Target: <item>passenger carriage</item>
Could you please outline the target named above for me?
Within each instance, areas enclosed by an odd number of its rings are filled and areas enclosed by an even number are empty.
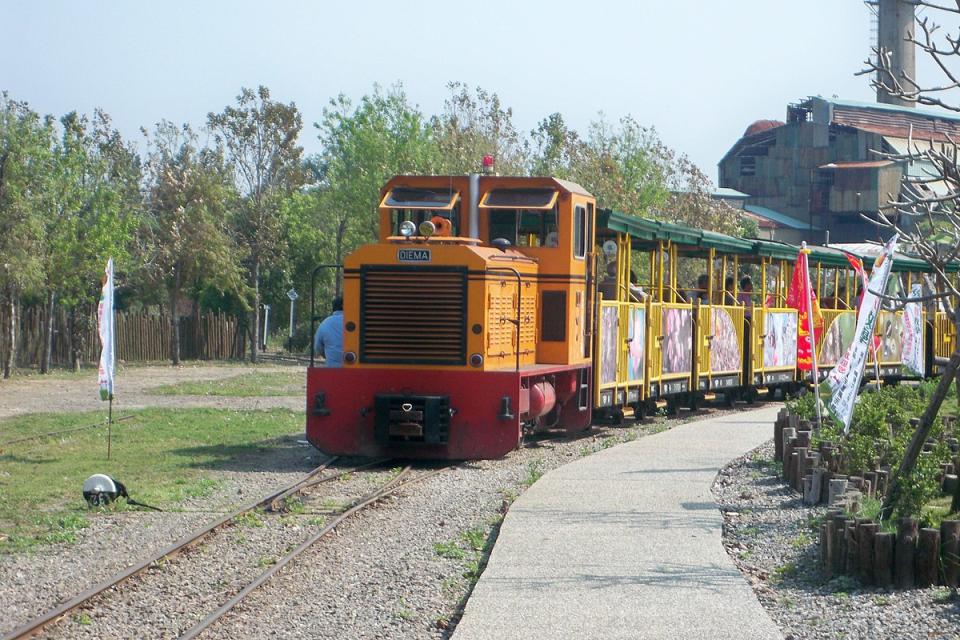
[[[721,399],[729,403],[792,392],[812,379],[796,369],[798,312],[785,304],[798,247],[766,240],[745,239],[609,211],[596,211],[594,198],[582,186],[554,178],[471,176],[397,176],[381,192],[378,241],[358,248],[344,260],[344,366],[336,370],[310,365],[307,388],[307,438],[329,454],[451,459],[500,457],[518,446],[525,433],[552,430],[573,434],[597,421],[613,422]],[[870,270],[879,246],[810,247],[811,276],[826,326],[816,346],[822,371],[829,371],[854,337],[857,279],[843,251],[855,253]],[[902,365],[902,311],[884,310],[878,323],[880,377],[893,383],[907,377]],[[924,309],[927,374],[935,372],[957,343],[954,323],[933,304]],[[898,254],[891,280],[908,291],[929,269],[922,261]],[[743,275],[751,275],[755,289],[747,295],[738,285]]]

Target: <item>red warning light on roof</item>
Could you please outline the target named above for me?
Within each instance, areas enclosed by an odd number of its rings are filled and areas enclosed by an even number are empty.
[[[485,154],[482,159],[482,166],[486,169],[492,168],[494,164],[494,157],[489,154]]]

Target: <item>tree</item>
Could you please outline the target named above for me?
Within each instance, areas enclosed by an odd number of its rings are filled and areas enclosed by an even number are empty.
[[[755,236],[758,232],[755,223],[750,223],[740,215],[738,211],[724,201],[713,197],[714,184],[686,155],[678,155],[671,150],[665,150],[668,167],[667,184],[670,193],[663,208],[664,213],[671,222],[676,222],[695,228],[700,228],[736,236],[745,235]]]
[[[586,153],[586,149],[577,132],[568,128],[561,113],[553,113],[541,121],[534,130],[529,133],[532,143],[530,157],[530,174],[536,176],[548,176],[573,179],[573,171]]]
[[[607,122],[601,114],[599,119],[591,123],[581,153],[577,155],[571,172],[578,183],[590,186],[591,193],[596,197],[600,207],[615,209],[635,215],[651,216],[654,209],[664,205],[669,194],[666,181],[670,169],[665,153],[665,149],[654,130],[640,126],[633,118],[628,116],[621,119],[616,127]]]
[[[251,361],[256,362],[260,339],[259,316],[262,270],[281,262],[284,253],[281,243],[283,225],[278,212],[281,201],[302,184],[302,147],[296,143],[302,126],[301,114],[294,103],[285,104],[272,100],[268,88],[261,85],[257,90],[243,88],[235,106],[227,106],[221,113],[208,113],[208,124],[225,148],[227,157],[233,169],[235,181],[242,198],[235,216],[237,237],[246,249],[249,284],[253,294],[253,309],[251,313]]]
[[[378,210],[380,189],[387,180],[397,174],[434,172],[441,163],[431,132],[421,112],[410,104],[401,86],[397,85],[384,94],[377,86],[372,94],[364,96],[356,107],[343,95],[336,97],[324,111],[322,122],[316,123],[324,149],[316,164],[318,181],[314,212],[318,215],[313,223],[327,242],[322,248],[323,261],[341,265],[344,255],[361,243],[375,239],[378,231]],[[338,278],[335,283],[335,295],[341,294],[341,283]]]
[[[178,304],[188,287],[201,283],[213,285],[217,290],[237,290],[241,287],[239,266],[234,259],[235,248],[227,226],[227,206],[232,197],[232,179],[225,166],[221,148],[198,148],[197,136],[188,125],[180,127],[163,120],[156,126],[146,166],[146,210],[151,240],[149,253],[149,264],[156,280],[166,290],[171,321],[171,364],[180,364],[180,338]]]
[[[894,300],[896,304],[936,301],[948,308],[960,332],[960,291],[948,274],[948,265],[960,259],[960,174],[957,141],[947,136],[945,141],[911,142],[905,153],[877,155],[903,163],[918,163],[925,168],[924,175],[904,175],[899,194],[891,194],[889,203],[873,216],[863,216],[889,233],[900,233],[900,244],[924,260],[932,269],[931,288],[934,292],[927,296]],[[876,47],[861,74],[871,74],[873,86],[904,101],[960,112],[960,106],[950,101],[960,82],[951,66],[960,61],[960,33],[946,34],[941,40],[937,34],[939,27],[934,16],[960,16],[960,4],[952,7],[925,0],[911,0],[910,4],[927,10],[927,15],[918,21],[915,30],[905,38],[914,47],[931,58],[943,75],[943,81],[922,85],[918,79],[896,69],[890,52]],[[918,423],[909,447],[891,480],[891,489],[882,507],[881,518],[888,518],[896,507],[904,484],[914,470],[923,445],[929,435],[946,394],[960,367],[960,350],[956,350],[946,363],[939,383]],[[953,510],[960,510],[960,492],[954,498]],[[882,292],[875,292],[883,298],[890,299]],[[943,187],[934,191],[932,185]]]
[[[440,157],[439,173],[456,175],[478,172],[483,155],[491,155],[494,159],[496,171],[503,175],[523,175],[528,165],[526,146],[512,122],[512,109],[503,107],[498,95],[478,87],[473,93],[464,83],[452,82],[447,85],[452,95],[445,101],[442,113],[430,119],[430,124]]]
[[[4,379],[9,378],[16,356],[19,300],[23,291],[41,281],[43,267],[39,249],[43,241],[42,206],[43,179],[49,164],[49,154],[52,125],[49,120],[43,120],[24,103],[11,100],[5,92],[0,97],[0,257],[0,294],[9,314],[9,325],[3,328],[8,334],[9,351],[2,365]]]
[[[112,256],[119,274],[129,269],[134,232],[139,225],[141,202],[139,188],[141,167],[138,153],[115,131],[108,115],[97,110],[92,119],[71,112],[61,119],[63,130],[61,139],[54,149],[56,157],[49,195],[52,203],[46,225],[45,251],[48,318],[52,318],[55,300],[70,311],[70,334],[74,370],[80,367],[93,306],[98,297],[105,263]],[[52,338],[49,329],[46,336],[48,355]]]

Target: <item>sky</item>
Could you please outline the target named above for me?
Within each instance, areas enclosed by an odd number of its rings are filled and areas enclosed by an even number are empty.
[[[124,136],[138,137],[141,125],[150,128],[161,119],[203,125],[207,114],[232,103],[242,86],[268,85],[275,99],[296,102],[305,119],[301,142],[309,154],[320,150],[314,126],[331,98],[342,93],[355,100],[379,85],[401,84],[412,102],[428,115],[441,111],[450,80],[495,91],[512,110],[516,127],[527,132],[550,113],[561,112],[570,127],[583,132],[601,111],[611,122],[629,114],[644,126],[653,126],[666,144],[689,156],[716,181],[716,163],[756,119],[784,119],[787,105],[810,95],[874,101],[867,77],[855,77],[871,47],[871,10],[860,0],[692,0],[650,1],[487,0],[473,3],[439,0],[324,2],[222,0],[144,2],[53,0],[27,2],[0,0],[0,89],[42,113],[107,111]]]

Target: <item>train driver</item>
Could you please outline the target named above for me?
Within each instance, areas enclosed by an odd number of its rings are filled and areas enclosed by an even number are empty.
[[[325,357],[327,368],[338,368],[342,366],[343,356],[343,297],[337,296],[332,299],[332,313],[321,322],[314,337],[314,349],[316,353]]]

